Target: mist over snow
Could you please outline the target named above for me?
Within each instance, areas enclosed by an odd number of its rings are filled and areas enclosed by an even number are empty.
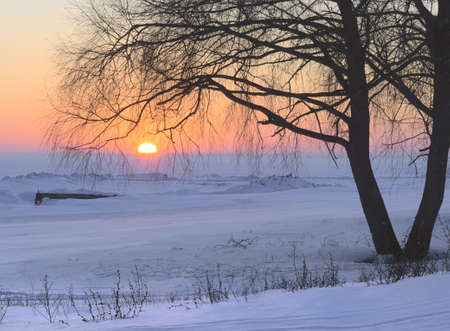
[[[322,153],[315,154],[303,153],[296,156],[267,154],[256,156],[229,154],[206,154],[197,154],[176,155],[172,154],[147,156],[130,154],[124,159],[120,156],[111,158],[117,162],[104,161],[99,168],[97,162],[92,162],[88,172],[101,175],[110,174],[128,174],[161,172],[178,177],[185,177],[215,175],[223,176],[252,175],[264,176],[292,174],[301,177],[352,177],[351,171],[345,154],[339,154],[336,164],[331,160],[329,155]],[[81,166],[85,164],[70,162],[61,163],[61,158],[42,152],[0,152],[0,177],[25,175],[34,172],[43,172],[63,174],[80,173],[85,173],[86,169]],[[415,166],[409,164],[412,156],[406,155],[375,154],[372,158],[372,165],[377,176],[388,177],[394,177],[423,176],[425,167],[424,159],[419,159]]]

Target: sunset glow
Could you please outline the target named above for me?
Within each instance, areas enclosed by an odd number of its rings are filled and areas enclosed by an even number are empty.
[[[157,148],[154,144],[150,143],[142,143],[138,148],[138,152],[142,154],[152,154],[157,152]]]
[[[0,123],[0,151],[39,151],[45,149],[43,145],[43,136],[51,122],[50,115],[52,107],[47,96],[52,95],[52,87],[56,84],[54,55],[55,43],[61,38],[72,31],[72,26],[68,23],[67,12],[68,0],[55,1],[51,0],[33,1],[18,0],[14,1],[0,1],[0,30],[9,32],[0,35],[0,43],[8,47],[2,47],[0,54],[0,61],[2,65],[0,83],[0,112],[2,116]]]

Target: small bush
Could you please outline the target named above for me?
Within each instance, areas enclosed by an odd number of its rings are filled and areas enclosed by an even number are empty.
[[[212,304],[228,300],[230,297],[230,288],[225,286],[224,287],[223,278],[220,268],[220,265],[217,265],[217,272],[212,275],[207,271],[205,273],[204,279],[199,279],[196,293],[193,301],[198,301],[203,302],[206,300]]]
[[[443,255],[439,255],[431,256],[425,259],[419,260],[415,260],[389,261],[384,263],[379,260],[375,260],[374,263],[363,266],[359,271],[359,282],[365,282],[369,285],[375,284],[378,285],[394,283],[403,279],[407,278],[424,276],[430,274],[434,274],[440,271],[450,271],[449,258],[449,254],[448,252]]]
[[[41,281],[41,285],[42,285],[40,294],[37,297],[36,304],[32,307],[36,312],[43,317],[50,323],[54,323],[57,315],[61,307],[63,300],[62,296],[55,296],[52,292],[53,283],[48,280],[48,275],[44,275],[43,279]]]
[[[111,294],[107,295],[100,292],[91,290],[84,292],[84,297],[83,302],[87,308],[87,313],[83,314],[78,307],[77,301],[72,293],[70,296],[70,301],[73,308],[82,321],[87,322],[98,322],[107,320],[128,319],[137,317],[142,311],[143,306],[149,299],[149,292],[148,287],[143,280],[143,278],[137,267],[134,268],[132,279],[128,280],[128,292],[123,291],[121,280],[121,274],[119,270],[116,271],[116,281],[111,290]]]
[[[273,289],[285,289],[291,291],[295,291],[318,287],[320,288],[325,287],[334,287],[343,284],[343,281],[339,279],[339,268],[330,255],[330,258],[323,270],[315,269],[313,270],[308,266],[304,257],[300,266],[294,265],[294,278],[288,278],[286,274],[283,274],[276,279],[269,287]]]
[[[301,266],[298,266],[297,259],[298,256],[296,243],[293,243],[291,255],[295,278],[291,280],[284,280],[281,285],[285,284],[287,290],[294,291],[317,287],[334,287],[342,284],[343,283],[339,278],[339,266],[335,263],[331,254],[327,263],[322,270],[315,269],[314,271],[307,265],[305,257],[303,255]]]
[[[331,256],[326,265],[320,269],[318,268],[310,269],[304,257],[299,267],[296,262],[297,256],[294,250],[293,259],[293,267],[286,270],[268,270],[261,272],[255,268],[246,268],[244,272],[239,276],[239,281],[235,284],[235,275],[231,274],[225,275],[218,264],[215,272],[206,271],[203,277],[199,279],[195,292],[192,298],[194,303],[201,302],[205,302],[213,304],[233,298],[237,300],[241,298],[247,299],[248,295],[275,289],[281,289],[289,291],[295,291],[318,287],[335,287],[343,284],[343,282],[339,277],[339,268]]]

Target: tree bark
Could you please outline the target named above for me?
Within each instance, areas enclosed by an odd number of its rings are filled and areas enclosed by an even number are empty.
[[[368,224],[377,254],[392,255],[398,258],[403,257],[403,252],[394,232],[390,219],[372,169],[368,151],[368,147],[366,148],[360,144],[355,144],[347,149],[347,153],[363,210],[365,216]]]
[[[422,258],[428,254],[433,230],[444,196],[450,141],[450,20],[450,3],[446,1],[439,1],[439,14],[433,17],[427,26],[428,38],[428,44],[430,48],[435,68],[433,104],[433,123],[428,156],[425,186],[420,205],[410,234],[405,249],[406,255],[410,258]]]
[[[370,126],[369,99],[369,93],[366,79],[364,50],[362,46],[353,4],[350,0],[337,2],[343,18],[343,30],[346,47],[346,58],[349,73],[347,90],[350,96],[351,121],[349,125],[349,140],[346,149],[364,213],[371,233],[377,254],[387,254],[401,257],[403,253],[396,237],[380,191],[377,184],[371,165],[370,156],[370,142],[369,138]]]
[[[415,259],[424,257],[428,254],[433,230],[444,197],[449,147],[449,142],[448,144],[450,125],[441,125],[435,120],[436,125],[433,125],[433,130],[427,166],[426,180],[421,202],[410,234],[405,248],[405,252],[407,257]]]

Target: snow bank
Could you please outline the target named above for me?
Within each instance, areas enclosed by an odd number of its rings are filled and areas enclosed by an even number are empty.
[[[128,180],[133,181],[160,181],[171,180],[175,180],[177,179],[173,177],[169,177],[167,174],[159,172],[150,172],[146,173],[136,173],[125,175],[121,175],[116,177],[116,178]]]
[[[448,287],[450,280],[450,273],[411,279],[406,279],[392,285],[367,287],[359,284],[335,288],[311,289],[293,293],[278,291],[271,291],[250,297],[246,300],[239,298],[213,305],[201,304],[197,306],[191,302],[149,305],[137,319],[96,323],[82,323],[72,312],[66,317],[62,314],[61,319],[70,326],[60,324],[50,325],[28,308],[12,308],[1,327],[6,330],[17,331],[33,330],[38,331],[63,329],[73,331],[84,330],[107,331],[180,330],[204,331],[227,330],[251,331],[284,330],[350,330],[373,331],[437,331],[448,330],[450,323],[450,291]]]
[[[9,176],[2,177],[2,181],[18,182],[43,181],[41,182],[52,181],[59,181],[64,180],[70,182],[76,182],[100,180],[109,180],[114,177],[111,175],[87,174],[73,173],[69,175],[63,174],[59,174],[47,172],[32,172],[25,175]]]
[[[268,177],[253,177],[248,178],[249,182],[245,184],[235,185],[225,190],[223,193],[235,194],[252,193],[262,193],[275,192],[295,189],[316,187],[316,185],[305,180],[291,175],[283,176],[277,176],[273,175]]]

